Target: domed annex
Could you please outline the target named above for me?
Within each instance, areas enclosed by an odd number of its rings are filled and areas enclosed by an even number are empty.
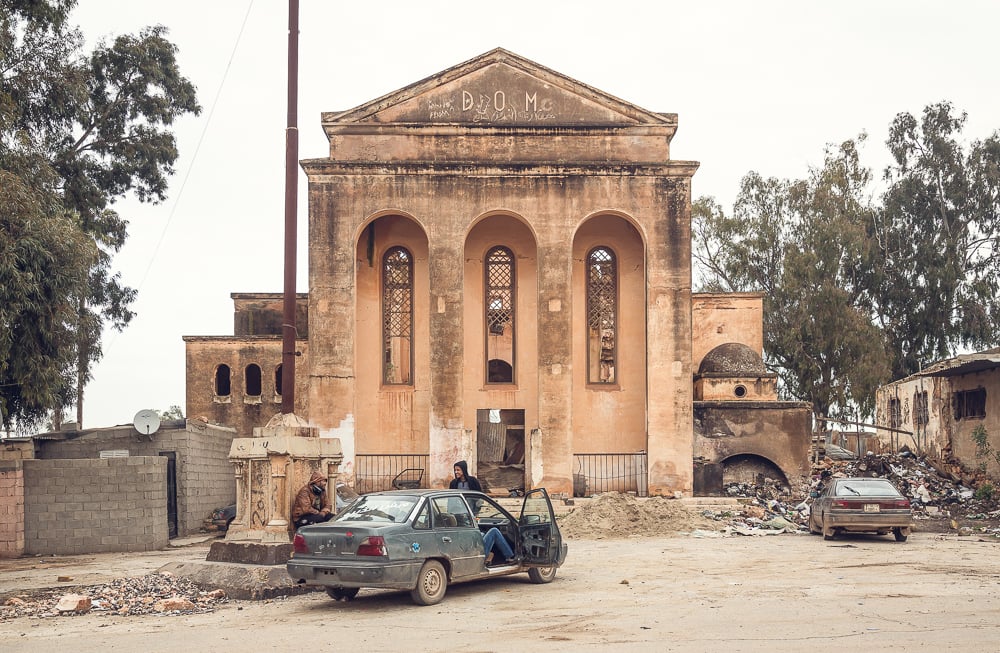
[[[698,375],[741,376],[759,376],[768,374],[761,358],[753,349],[743,343],[730,342],[718,346],[711,350],[703,359],[698,371]]]
[[[759,354],[745,343],[729,342],[717,346],[708,352],[703,359],[695,376],[694,390],[695,400],[714,401],[773,401],[777,399],[776,388],[777,375],[767,371]]]

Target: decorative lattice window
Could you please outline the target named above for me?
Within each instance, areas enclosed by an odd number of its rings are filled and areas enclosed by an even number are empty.
[[[587,256],[586,263],[587,356],[588,374],[588,382],[612,384],[617,383],[617,336],[618,286],[616,256],[609,248],[601,246],[591,250]]]
[[[383,384],[411,384],[413,356],[412,346],[413,328],[413,265],[411,253],[402,247],[396,247],[387,251],[383,258],[382,273],[382,297],[383,349]]]
[[[514,383],[514,352],[515,336],[514,329],[515,279],[514,254],[506,247],[494,247],[487,252],[485,267],[485,314],[486,336],[487,383]]]

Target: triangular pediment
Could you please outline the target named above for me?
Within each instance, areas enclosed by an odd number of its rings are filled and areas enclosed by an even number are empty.
[[[505,50],[499,48],[348,111],[323,114],[323,121],[327,126],[353,124],[452,124],[490,126],[593,126],[676,125],[676,115],[649,112]]]

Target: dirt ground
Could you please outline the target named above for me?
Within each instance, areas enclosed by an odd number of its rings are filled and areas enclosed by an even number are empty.
[[[215,650],[294,651],[317,646],[339,650],[505,652],[542,648],[546,651],[798,651],[825,648],[843,650],[1000,651],[1000,539],[989,535],[941,533],[919,526],[907,543],[896,543],[891,536],[843,536],[833,541],[805,534],[729,535],[724,525],[676,502],[640,502],[620,496],[599,501],[560,520],[569,542],[569,556],[553,584],[533,585],[524,575],[451,586],[442,604],[416,607],[407,593],[363,590],[353,602],[335,602],[320,592],[261,602],[227,600],[206,613],[125,617],[97,612],[74,616],[18,617],[0,620],[2,651],[150,651],[167,653]],[[167,560],[204,558],[208,543],[149,555],[88,558],[45,569],[31,568],[30,559],[0,564],[0,594],[10,596],[11,587],[44,586],[38,579],[73,573],[75,583],[101,582],[101,576],[149,574]]]

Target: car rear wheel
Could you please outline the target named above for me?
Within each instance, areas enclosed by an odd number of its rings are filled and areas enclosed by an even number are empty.
[[[557,570],[556,565],[551,567],[535,568],[530,568],[528,571],[529,580],[533,583],[540,584],[544,584],[552,582],[556,576]]]
[[[349,601],[356,597],[359,591],[359,588],[341,588],[327,587],[326,592],[330,598],[340,601]]]
[[[808,525],[810,534],[821,534],[822,530],[821,526],[818,526],[816,522],[812,513],[810,513],[808,521]]]
[[[447,588],[447,578],[444,568],[440,562],[433,560],[428,560],[422,567],[418,575],[417,585],[411,592],[411,596],[414,602],[420,605],[432,605],[442,601]]]
[[[906,542],[908,536],[902,529],[897,527],[893,529],[894,538],[898,542]]]

